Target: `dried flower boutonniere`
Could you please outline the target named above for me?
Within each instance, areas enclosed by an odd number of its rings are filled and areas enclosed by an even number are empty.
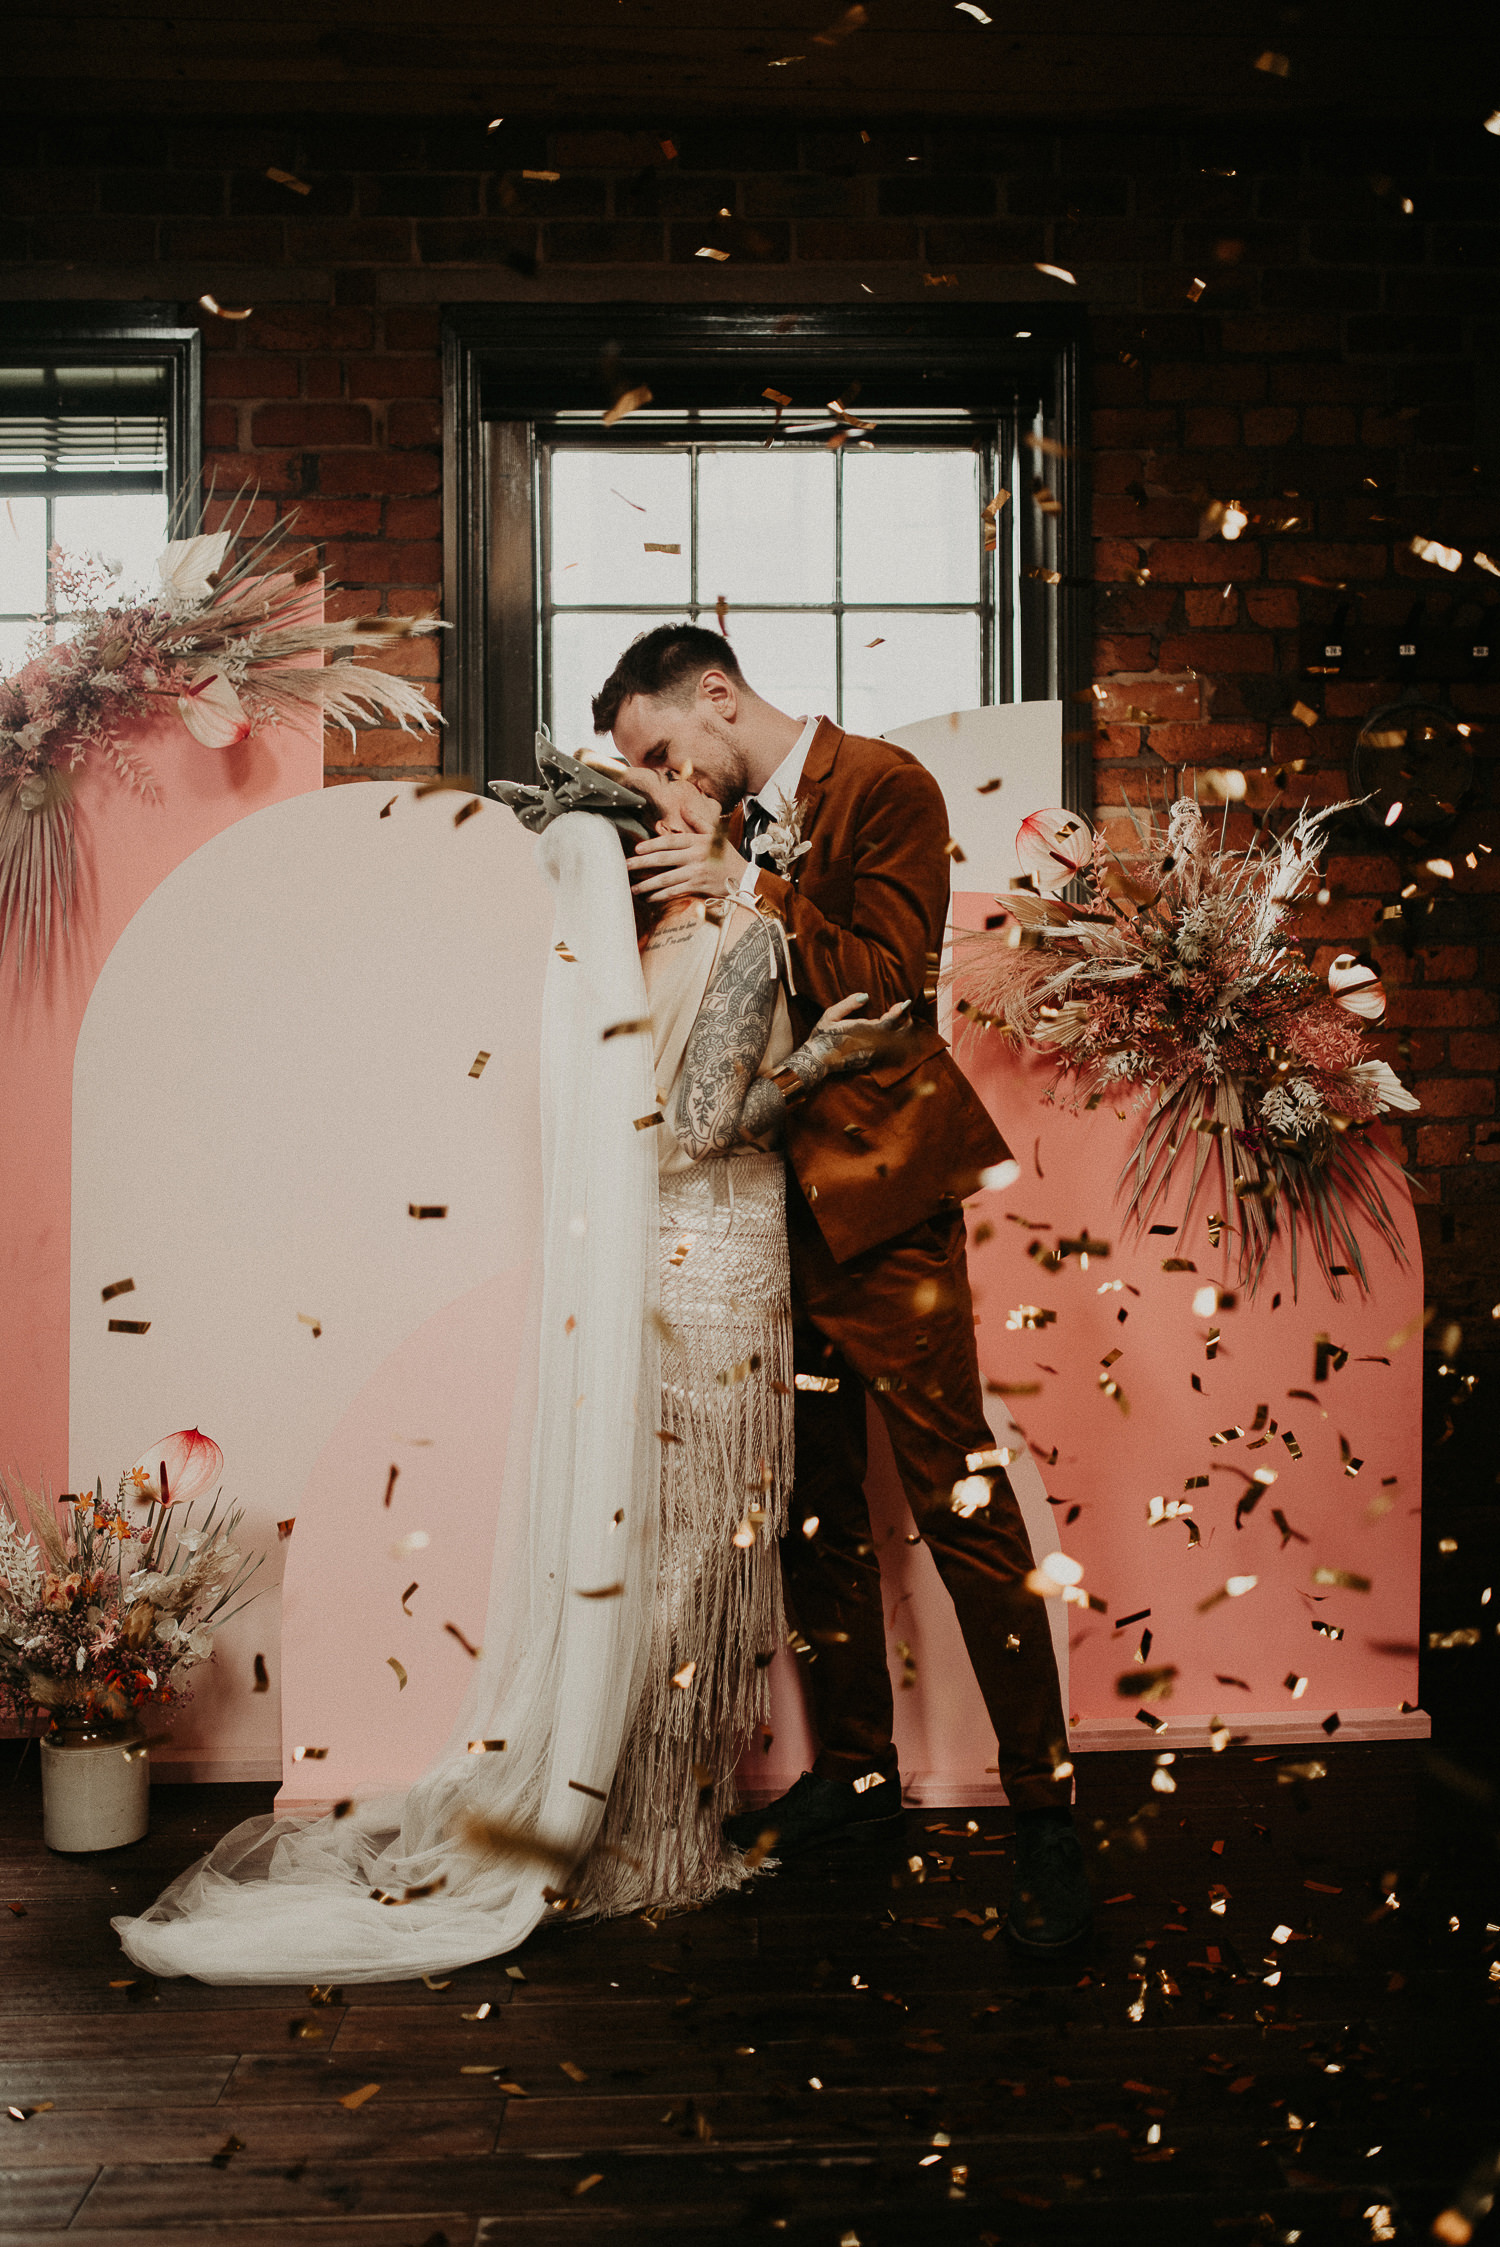
[[[793,880],[793,867],[811,848],[810,843],[801,839],[802,824],[806,808],[802,800],[788,799],[784,792],[778,791],[779,816],[763,830],[764,838],[769,854],[783,879]]]

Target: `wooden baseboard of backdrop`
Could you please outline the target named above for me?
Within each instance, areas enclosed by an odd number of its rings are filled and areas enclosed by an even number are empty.
[[[1088,1719],[1070,1728],[1070,1747],[1076,1754],[1137,1749],[1157,1744],[1162,1751],[1173,1748],[1200,1748],[1210,1745],[1213,1725],[1229,1725],[1232,1744],[1276,1748],[1350,1741],[1427,1739],[1432,1731],[1430,1717],[1418,1708],[1358,1708],[1333,1711],[1222,1712],[1216,1720],[1206,1716],[1167,1717],[1160,1732],[1132,1717]],[[1339,1720],[1331,1734],[1324,1728],[1332,1714]]]

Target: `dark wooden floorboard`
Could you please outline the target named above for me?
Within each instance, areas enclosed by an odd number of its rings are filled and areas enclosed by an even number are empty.
[[[268,1802],[270,1789],[157,1789],[148,1842],[98,1859],[57,1859],[42,1848],[33,1753],[8,1797],[0,1861],[1,1999],[0,2125],[0,2247],[35,2247],[66,2232],[103,2247],[225,2247],[306,2239],[327,2247],[571,2247],[596,2234],[623,2247],[734,2239],[795,2247],[1050,2247],[1302,2240],[1303,2247],[1353,2247],[1374,2237],[1368,2209],[1391,2207],[1397,2241],[1416,2243],[1500,2128],[1494,2089],[1500,1981],[1490,1981],[1500,1915],[1485,1777],[1418,1746],[1330,1744],[1319,1782],[1279,1781],[1287,1756],[1181,1754],[1173,1796],[1151,1791],[1152,1753],[1080,1759],[1080,1817],[1090,1843],[1100,1929],[1089,1957],[1048,1973],[1019,1969],[996,1929],[1011,1879],[1004,1811],[913,1811],[899,1840],[792,1864],[705,1912],[654,1923],[548,1924],[518,1955],[443,1977],[447,1984],[348,1985],[320,2004],[301,1986],[238,1989],[151,1980],[122,1961],[107,1916],[141,1909],[199,1848]],[[378,2084],[353,2111],[339,2100]]]

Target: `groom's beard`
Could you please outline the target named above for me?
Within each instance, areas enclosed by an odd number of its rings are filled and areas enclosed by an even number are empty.
[[[718,803],[725,817],[731,815],[743,801],[748,791],[748,774],[743,750],[730,729],[710,718],[700,722],[706,738],[702,752],[694,761],[693,781],[705,794]]]

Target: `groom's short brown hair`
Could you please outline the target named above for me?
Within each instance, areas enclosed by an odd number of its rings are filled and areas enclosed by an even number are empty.
[[[601,735],[612,732],[624,702],[634,695],[687,700],[700,675],[714,667],[744,685],[744,677],[729,641],[718,632],[686,622],[663,624],[637,636],[619,658],[611,674],[591,702],[594,730]]]

